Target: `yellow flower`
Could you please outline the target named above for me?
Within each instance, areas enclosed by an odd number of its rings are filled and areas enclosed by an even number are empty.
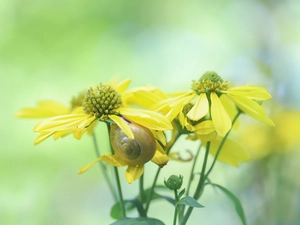
[[[289,109],[284,109],[277,106],[272,111],[271,117],[276,125],[274,128],[271,128],[262,124],[255,123],[247,124],[241,128],[238,134],[241,143],[242,143],[248,148],[253,159],[260,159],[272,154],[277,153],[287,153],[300,148],[300,111],[293,110]],[[252,136],[255,135],[255,138]]]
[[[41,142],[46,138],[56,133],[58,135],[72,132],[75,138],[80,139],[83,134],[91,124],[97,121],[116,123],[125,133],[129,138],[133,139],[134,136],[128,126],[128,122],[136,123],[146,127],[149,129],[160,130],[167,130],[172,129],[172,125],[170,123],[165,117],[158,113],[146,110],[130,108],[123,105],[122,93],[127,88],[130,83],[130,80],[126,80],[115,85],[106,85],[100,84],[96,89],[90,88],[83,99],[82,107],[78,107],[75,112],[68,114],[53,117],[43,120],[34,127],[34,131],[40,133],[38,141]]]
[[[143,172],[144,164],[151,160],[158,165],[162,167],[168,162],[168,158],[161,146],[166,144],[162,130],[170,130],[173,128],[168,119],[159,113],[147,110],[128,107],[127,98],[123,93],[130,83],[130,80],[126,80],[118,84],[105,85],[101,84],[95,88],[90,88],[87,92],[82,103],[82,107],[78,107],[76,112],[74,111],[69,114],[52,117],[40,122],[34,127],[34,131],[41,133],[36,141],[39,142],[52,135],[58,136],[73,133],[75,138],[80,139],[84,132],[92,125],[98,121],[107,123],[110,128],[110,135],[111,143],[115,154],[104,154],[94,161],[79,171],[81,174],[97,162],[102,160],[114,166],[128,166],[126,173],[126,177],[129,183],[139,178]],[[136,160],[131,153],[132,149],[130,144],[134,144],[138,150],[145,153],[136,154],[143,160]],[[136,143],[140,137],[147,143],[151,145],[147,151],[148,148]],[[119,144],[114,145],[115,142],[119,142],[121,140],[114,137],[121,135],[126,139]],[[118,134],[114,130],[118,130]]]
[[[166,143],[165,137],[162,131],[157,131],[151,130],[137,124],[130,123],[129,126],[134,135],[135,139],[131,139],[115,124],[111,126],[110,133],[110,139],[114,154],[104,154],[89,164],[83,167],[79,170],[79,174],[83,173],[96,163],[102,160],[111,165],[116,167],[120,167],[127,166],[127,169],[125,173],[125,176],[128,182],[131,183],[137,179],[143,174],[144,170],[144,164],[151,160],[153,162],[159,166],[162,167],[168,163],[168,157],[161,146],[161,144],[165,145]]]
[[[187,118],[193,121],[198,121],[204,118],[211,119],[217,133],[224,137],[231,128],[232,124],[232,118],[231,113],[234,109],[230,100],[242,111],[255,119],[265,122],[270,125],[274,126],[273,122],[267,117],[265,112],[257,101],[262,101],[271,98],[271,96],[264,88],[256,86],[244,86],[228,89],[228,82],[224,82],[215,72],[207,72],[197,81],[193,81],[191,87],[191,91],[184,92],[177,96],[172,98],[162,100],[162,101],[156,104],[154,108],[158,111],[163,111],[167,109],[171,109],[168,113],[170,118],[174,118],[178,115],[181,123],[187,125],[182,114],[183,108],[191,102],[193,105],[186,114]],[[192,101],[195,99],[197,101],[193,104]]]

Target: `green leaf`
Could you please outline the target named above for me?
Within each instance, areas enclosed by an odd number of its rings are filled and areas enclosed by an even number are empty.
[[[244,211],[241,204],[239,200],[234,194],[224,187],[220,186],[222,185],[215,184],[211,184],[214,186],[218,188],[224,192],[227,196],[228,197],[232,200],[235,206],[236,211],[241,220],[243,224],[244,225],[246,225],[246,219],[244,213]]]
[[[115,203],[112,207],[111,206],[110,215],[111,217],[118,220],[118,219],[122,219],[123,217],[122,210],[120,202]],[[134,208],[135,207],[133,203],[132,202],[128,200],[124,200],[124,202],[125,210],[128,211]]]
[[[204,206],[200,204],[193,198],[189,196],[187,196],[181,199],[180,200],[178,203],[179,204],[185,205],[193,207],[200,208],[204,207]]]
[[[125,218],[121,220],[119,220],[110,224],[111,225],[166,225],[163,222],[157,219],[152,218],[140,217],[138,218]]]

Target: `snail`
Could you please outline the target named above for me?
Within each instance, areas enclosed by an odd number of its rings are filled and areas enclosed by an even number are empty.
[[[134,139],[129,139],[125,134],[122,129],[121,129],[115,124],[112,125],[110,131],[110,139],[112,147],[116,156],[118,156],[124,160],[127,164],[133,166],[142,165],[152,159],[155,153],[156,149],[156,142],[154,137],[150,130],[138,124],[130,123],[128,124],[134,136]]]

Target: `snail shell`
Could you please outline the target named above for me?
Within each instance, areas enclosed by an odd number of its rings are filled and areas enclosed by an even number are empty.
[[[154,137],[150,130],[138,124],[130,123],[128,124],[134,136],[134,139],[129,139],[125,134],[122,129],[121,129],[115,124],[112,125],[110,131],[110,139],[112,147],[114,151],[115,155],[119,156],[125,162],[129,165],[134,166],[138,165],[142,165],[152,159],[155,153],[156,149],[156,142]]]

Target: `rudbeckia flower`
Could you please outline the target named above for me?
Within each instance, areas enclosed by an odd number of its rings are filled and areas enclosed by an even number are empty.
[[[186,114],[187,118],[193,121],[199,121],[203,118],[211,119],[217,133],[222,136],[225,136],[227,132],[231,129],[232,123],[232,119],[229,112],[232,111],[232,102],[243,112],[255,119],[265,122],[270,125],[274,126],[273,122],[266,115],[265,111],[258,102],[271,98],[271,96],[263,87],[253,86],[243,86],[228,89],[228,82],[223,81],[215,72],[205,72],[198,81],[193,81],[191,87],[192,90],[178,94],[176,97],[165,99],[156,104],[154,107],[157,111],[165,111],[166,109],[170,109],[168,113],[168,118],[175,118],[178,114],[180,122],[187,124],[183,121],[184,117],[182,113],[183,111],[183,107],[192,102],[193,105]]]
[[[110,140],[115,154],[103,154],[96,160],[80,170],[79,173],[83,173],[85,171],[97,162],[102,160],[114,166],[128,166],[126,173],[126,177],[129,183],[139,178],[143,172],[145,163],[151,160],[162,168],[168,162],[168,158],[165,153],[161,145],[165,145],[166,143],[164,135],[161,131],[170,130],[173,128],[168,119],[159,113],[143,109],[131,108],[126,104],[126,96],[122,95],[129,84],[131,80],[126,80],[116,85],[105,85],[101,84],[95,88],[90,88],[87,92],[82,102],[82,107],[77,108],[77,111],[69,114],[52,117],[40,122],[34,127],[34,131],[39,132],[40,134],[38,141],[42,141],[40,137],[44,139],[52,135],[57,135],[73,133],[74,137],[80,139],[84,132],[92,125],[98,121],[107,123],[110,130]],[[143,142],[146,146],[144,148]]]
[[[128,126],[128,122],[133,122],[154,130],[167,130],[172,129],[172,126],[168,120],[161,114],[147,110],[130,108],[123,104],[122,94],[130,83],[130,80],[126,80],[115,85],[105,85],[101,84],[94,89],[90,88],[83,99],[82,106],[77,108],[75,112],[68,114],[52,117],[44,120],[40,122],[34,127],[34,131],[40,133],[40,135],[53,133],[72,133],[75,138],[80,139],[89,126],[98,121],[116,123],[125,133],[129,138],[133,139],[134,137]],[[40,137],[39,142],[49,137],[45,136],[42,140]]]

